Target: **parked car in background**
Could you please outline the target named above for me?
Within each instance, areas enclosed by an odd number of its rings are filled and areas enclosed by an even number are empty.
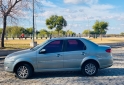
[[[21,79],[25,79],[31,77],[34,71],[35,72],[39,72],[56,71],[81,71],[83,75],[89,76],[93,76],[97,73],[98,69],[106,68],[112,66],[113,64],[113,58],[111,52],[111,48],[110,46],[102,45],[98,45],[84,38],[54,38],[49,40],[48,40],[45,42],[30,49],[20,51],[10,54],[6,57],[4,61],[4,65],[5,71],[15,73],[17,77]]]

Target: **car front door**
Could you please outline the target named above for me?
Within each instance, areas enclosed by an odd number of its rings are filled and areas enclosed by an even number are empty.
[[[83,58],[87,56],[87,52],[86,47],[83,42],[77,39],[68,39],[70,40],[66,40],[66,44],[65,48],[66,46],[64,53],[64,68],[80,68],[81,62]]]
[[[63,46],[63,40],[56,40],[51,42],[41,49],[41,50],[45,50],[46,51],[42,53],[38,53],[37,57],[38,67],[39,70],[48,69],[56,69],[63,68],[63,51],[62,53],[63,49],[62,50]]]

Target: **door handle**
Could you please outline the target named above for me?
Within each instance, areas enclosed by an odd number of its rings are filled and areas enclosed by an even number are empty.
[[[85,52],[80,53],[83,55],[86,55]]]
[[[61,57],[61,55],[59,54],[57,54],[57,57]]]

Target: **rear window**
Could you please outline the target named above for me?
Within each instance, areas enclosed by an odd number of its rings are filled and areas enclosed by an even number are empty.
[[[77,39],[69,39],[71,40],[67,40],[66,43],[66,51],[75,51],[82,50],[86,50],[86,48],[85,44],[81,41]]]

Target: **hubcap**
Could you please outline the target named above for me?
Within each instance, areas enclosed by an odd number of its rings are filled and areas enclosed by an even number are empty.
[[[85,72],[89,75],[93,75],[96,71],[96,66],[94,64],[90,63],[86,65],[85,68]]]
[[[20,76],[22,78],[26,78],[28,75],[28,71],[27,67],[23,66],[20,66],[17,71],[18,76]]]

